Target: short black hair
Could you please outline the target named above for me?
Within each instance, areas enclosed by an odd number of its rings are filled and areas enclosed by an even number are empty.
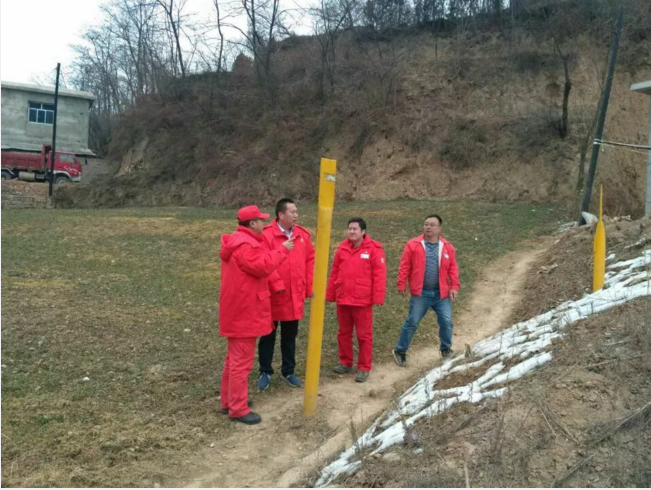
[[[249,228],[251,224],[252,223],[250,222],[254,220],[246,220],[248,221],[238,221],[238,225],[241,226]]]
[[[440,226],[441,225],[443,224],[443,221],[441,217],[437,214],[431,214],[424,219],[426,220],[432,218],[436,218],[438,221]]]
[[[348,222],[348,226],[352,223],[358,223],[361,230],[366,231],[367,227],[365,220],[359,217],[352,217]]]
[[[288,203],[289,204],[295,204],[295,203],[292,199],[288,198],[281,198],[277,203],[275,209],[275,217],[278,218],[279,213],[285,213],[287,208]]]

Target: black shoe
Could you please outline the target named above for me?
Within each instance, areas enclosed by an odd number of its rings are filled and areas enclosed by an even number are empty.
[[[361,383],[363,383],[367,381],[369,376],[369,371],[365,371],[362,370],[358,371],[355,377],[355,381]]]
[[[254,425],[260,423],[262,418],[259,414],[253,412],[249,412],[249,413],[243,416],[239,417],[230,417],[229,416],[230,420],[240,422],[247,425]]]
[[[220,408],[219,411],[222,414],[228,414],[229,410],[228,408]],[[253,402],[250,400],[247,401],[247,405],[250,409],[253,405]]]
[[[454,351],[450,348],[448,349],[442,349],[441,352],[441,356],[444,358],[448,358]]]
[[[338,374],[346,374],[352,372],[352,367],[346,366],[342,364],[340,364],[334,368],[333,371]]]
[[[407,365],[407,361],[406,354],[405,352],[401,352],[394,348],[393,351],[393,355],[397,365],[401,367],[406,367]]]

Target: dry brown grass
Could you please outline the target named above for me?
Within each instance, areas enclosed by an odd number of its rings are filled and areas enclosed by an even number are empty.
[[[203,473],[185,461],[232,434],[232,427],[219,410],[219,383],[225,345],[216,332],[219,283],[219,234],[234,230],[234,209],[160,209],[3,211],[2,248],[2,474],[4,486],[122,486],[183,485],[185,475]],[[449,220],[445,234],[458,247],[464,288],[469,288],[487,261],[548,230],[549,208],[473,203],[404,202],[337,205],[333,226],[332,247],[343,238],[341,234],[350,215],[367,216],[371,235],[385,244],[389,269],[387,304],[375,317],[375,362],[389,361],[399,326],[405,320],[406,302],[394,289],[397,262],[406,240],[420,232],[422,220],[434,207]],[[318,418],[308,421],[298,411],[285,414],[264,413],[265,421],[295,435],[307,448],[331,436],[329,426]],[[326,308],[321,379],[335,377],[329,368],[337,362],[335,309]],[[303,378],[308,324],[304,322],[299,336],[297,374]],[[291,388],[277,384],[268,393],[251,392],[254,398],[298,396]],[[301,223],[314,230],[316,206],[301,206]],[[475,232],[485,226],[501,231],[495,239],[475,241]],[[423,328],[415,339],[415,345],[430,341],[434,333]]]
[[[417,454],[411,446],[399,446],[391,450],[402,457],[398,465],[390,465],[379,458],[364,458],[363,473],[338,482],[346,486],[415,487],[466,487],[466,471],[472,487],[538,487],[561,486],[577,487],[648,486],[651,482],[651,420],[648,403],[651,387],[648,381],[651,369],[646,355],[636,357],[637,353],[644,353],[651,338],[651,299],[642,299],[576,325],[573,334],[556,346],[552,363],[535,374],[518,381],[504,397],[478,406],[458,405],[441,415],[415,425],[420,437]],[[595,351],[617,358],[617,362],[600,365],[598,374],[588,367],[594,363]],[[641,345],[630,333],[632,329],[645,335]]]
[[[512,319],[513,323],[528,319],[552,308],[565,301],[578,299],[591,290],[592,278],[592,261],[593,239],[592,228],[586,227],[574,228],[558,236],[558,241],[534,266],[535,271],[528,279],[525,285],[525,299],[514,313]],[[633,257],[639,254],[639,248],[625,248],[651,232],[651,219],[645,218],[635,221],[612,221],[606,217],[607,254],[615,253],[617,261]]]
[[[365,28],[345,33],[338,44],[336,84],[322,95],[318,82],[321,67],[315,38],[292,38],[282,43],[275,62],[278,98],[272,108],[264,99],[252,73],[198,75],[178,82],[178,90],[162,100],[144,100],[121,117],[112,144],[112,159],[121,161],[130,150],[145,142],[142,162],[137,162],[138,171],[122,177],[64,189],[55,197],[57,207],[91,207],[196,205],[236,205],[249,201],[272,203],[279,193],[310,200],[316,200],[319,156],[327,156],[340,161],[339,200],[458,198],[467,197],[504,201],[561,202],[574,205],[577,145],[584,127],[583,114],[592,114],[599,98],[601,78],[594,73],[607,54],[602,44],[584,37],[572,41],[577,57],[570,106],[570,136],[562,141],[552,125],[560,113],[561,95],[554,91],[563,84],[563,72],[545,47],[551,41],[546,30],[537,38],[529,28],[512,30],[485,25],[486,32],[469,30],[462,36],[455,29],[438,32],[436,40],[428,30],[411,29],[371,37]],[[638,176],[646,163],[640,154],[607,151],[602,157],[598,182],[607,183],[606,207],[613,212],[640,213],[644,189]],[[612,140],[643,139],[645,115],[637,95],[629,93],[630,76],[624,68],[616,74],[608,124]],[[622,51],[639,49],[623,42]],[[637,43],[648,50],[648,39]]]
[[[365,458],[363,477],[353,476],[343,481],[345,486],[451,487],[502,487],[606,487],[649,486],[651,482],[651,413],[649,406],[651,394],[651,298],[646,297],[575,324],[565,331],[566,336],[553,344],[553,360],[549,365],[514,383],[504,397],[478,405],[457,405],[442,414],[417,423],[415,429],[420,434],[419,453],[406,444],[391,450],[401,456],[400,464],[390,468],[381,459]],[[572,231],[562,237],[532,272],[521,308],[516,314],[516,320],[522,320],[567,299],[579,298],[591,280],[585,254],[591,250],[591,236],[588,229]],[[608,223],[611,248],[620,260],[639,255],[640,248],[626,248],[648,230],[649,220],[628,223]],[[558,266],[551,274],[538,274],[538,268],[558,261]],[[385,475],[386,479],[369,481],[368,475]],[[463,384],[466,378],[447,383],[445,387]]]

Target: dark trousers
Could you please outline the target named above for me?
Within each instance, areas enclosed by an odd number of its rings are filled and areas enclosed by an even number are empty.
[[[274,322],[275,329],[269,334],[260,338],[258,346],[260,369],[260,373],[267,373],[271,375],[274,373],[272,363],[276,340],[276,333],[280,328],[282,361],[281,368],[281,374],[286,377],[294,373],[296,361],[295,362],[296,340],[298,332],[299,320]]]

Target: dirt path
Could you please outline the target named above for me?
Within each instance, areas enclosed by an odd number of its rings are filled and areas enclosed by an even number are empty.
[[[269,417],[258,426],[249,427],[240,425],[234,427],[233,434],[205,453],[202,466],[211,470],[186,483],[191,487],[288,487],[322,465],[351,441],[351,424],[361,430],[376,416],[388,406],[398,393],[395,389],[440,363],[440,356],[436,347],[410,351],[408,369],[401,369],[393,363],[375,365],[367,383],[360,385],[349,378],[321,383],[318,413],[335,435],[323,441],[312,436]],[[472,292],[471,300],[464,309],[456,314],[455,323],[454,348],[463,349],[466,343],[471,345],[505,326],[511,313],[521,297],[521,289],[530,266],[545,250],[550,241],[542,240],[533,248],[509,253],[488,266]],[[279,396],[264,400],[255,410],[262,414],[299,413],[303,400],[302,393],[290,398]],[[310,431],[310,426],[302,428]]]

